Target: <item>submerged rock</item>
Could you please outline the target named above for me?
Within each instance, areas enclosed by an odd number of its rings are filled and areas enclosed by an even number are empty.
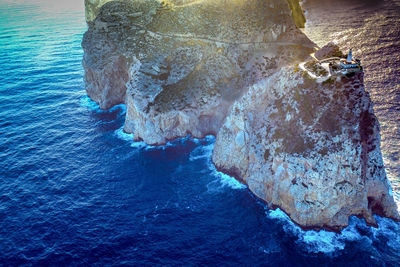
[[[190,135],[201,138],[210,133],[217,136],[213,157],[216,166],[248,184],[250,189],[272,207],[281,207],[296,222],[304,227],[340,229],[346,225],[350,215],[362,216],[371,224],[375,223],[373,213],[398,219],[380,154],[379,125],[373,113],[371,101],[363,88],[362,75],[336,80],[331,79],[323,84],[317,83],[292,65],[307,60],[315,45],[296,27],[288,2],[281,0],[265,0],[229,1],[223,0],[181,1],[134,0],[118,1],[86,0],[88,27],[83,39],[86,93],[104,109],[126,102],[127,112],[124,130],[134,134],[134,138],[150,144],[162,144],[171,139]]]

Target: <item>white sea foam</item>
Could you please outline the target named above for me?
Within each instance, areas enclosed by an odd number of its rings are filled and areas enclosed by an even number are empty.
[[[213,135],[208,135],[201,139],[192,137],[193,136],[188,135],[186,138],[190,139],[192,141],[197,144],[199,144],[203,142],[211,143],[214,144],[216,139]]]
[[[155,148],[152,146],[150,146],[145,143],[146,142],[140,141],[134,141],[134,135],[131,133],[127,133],[123,131],[123,127],[124,129],[123,125],[121,128],[117,129],[114,133],[115,136],[120,139],[129,143],[130,143],[130,146],[137,149],[141,149],[146,148],[146,149]]]
[[[113,112],[119,110],[120,110],[118,115],[121,116],[126,114],[126,106],[127,105],[123,104],[116,105],[111,108],[107,110],[104,110],[100,109],[100,107],[96,102],[91,100],[87,95],[80,97],[80,106],[83,107],[84,107],[92,111],[95,111],[99,113]]]
[[[123,129],[124,127],[122,126],[121,128],[117,129],[114,133],[119,139],[129,142],[133,142],[133,134],[124,132]]]
[[[140,143],[144,144],[144,146],[145,150],[149,150],[158,149],[164,150],[169,147],[173,147],[177,145],[176,144],[168,141],[165,145],[158,145],[154,146],[146,144],[146,143],[142,141],[140,142],[134,142],[136,143]],[[131,146],[133,147],[132,144]]]
[[[156,149],[160,149],[165,150],[166,148],[175,146],[177,144],[171,143],[173,142],[168,142],[164,145],[160,146],[155,146],[146,144],[144,141],[134,141],[134,134],[124,132],[123,129],[123,125],[122,127],[118,129],[113,133],[116,137],[129,143],[132,148],[150,150]],[[185,138],[182,138],[183,143]]]
[[[376,217],[377,222],[379,226],[378,228],[371,228],[372,234],[373,232],[373,237],[377,239],[382,239],[383,236],[385,240],[388,240],[387,245],[396,250],[400,248],[400,223],[397,223],[390,219],[386,218]]]
[[[90,99],[87,95],[80,97],[80,106],[88,109],[94,111],[99,109],[99,105],[95,102]]]
[[[214,170],[212,170],[214,175],[215,176],[219,178],[222,185],[222,186],[226,186],[231,188],[234,189],[243,189],[248,188],[243,184],[239,182],[239,181],[232,177],[228,175],[221,172],[217,171],[214,165],[212,165]]]
[[[234,178],[217,170],[211,160],[213,150],[215,142],[215,137],[210,135],[204,139],[198,140],[198,144],[201,141],[205,141],[209,144],[205,145],[201,145],[192,151],[189,157],[189,161],[205,160],[207,165],[208,169],[213,176],[217,178],[217,180],[214,180],[207,185],[208,191],[221,191],[223,187],[228,187],[232,189],[244,189],[247,187],[241,183]]]
[[[296,236],[297,236],[296,244],[300,247],[307,250],[308,252],[312,252],[316,253],[321,252],[327,254],[332,253],[338,250],[344,250],[345,244],[341,239],[339,235],[335,233],[322,230],[320,231],[304,231],[299,227],[293,223],[287,215],[280,209],[275,210],[267,210],[266,213],[269,218],[281,221],[283,223],[283,227],[285,231]]]
[[[135,141],[131,140],[130,142],[131,142],[130,146],[133,148],[140,149],[146,149],[153,148],[153,147],[146,144],[145,142],[141,141]]]
[[[345,243],[338,238],[337,239],[337,234],[331,232],[323,231],[306,231],[299,235],[299,239],[300,243],[306,244],[308,250],[313,252],[332,253],[338,250],[343,250],[345,247]]]
[[[189,160],[191,161],[195,161],[201,159],[211,159],[212,151],[214,146],[214,142],[210,144],[201,146],[201,145],[196,148],[190,153]],[[200,142],[199,140],[198,143]]]
[[[108,110],[109,112],[113,112],[117,110],[119,110],[119,114],[117,115],[121,116],[126,114],[126,105],[124,104],[120,104],[118,105],[117,105]]]
[[[270,210],[269,211],[267,208],[266,213],[269,218],[285,221],[290,222],[290,218],[281,210],[280,209]]]
[[[400,248],[400,223],[397,223],[389,219],[376,216],[379,227],[377,228],[370,227],[366,225],[365,221],[354,216],[350,218],[349,226],[342,230],[340,234],[323,230],[319,231],[304,231],[299,226],[295,225],[285,213],[279,209],[273,210],[267,210],[266,213],[269,218],[280,221],[283,225],[283,229],[288,233],[297,237],[296,243],[300,248],[312,253],[323,253],[329,255],[333,254],[338,251],[344,250],[347,242],[359,242],[368,248],[370,245],[372,249],[373,242],[383,239],[388,240],[387,244],[394,249]],[[360,233],[360,228],[363,228],[363,233]]]

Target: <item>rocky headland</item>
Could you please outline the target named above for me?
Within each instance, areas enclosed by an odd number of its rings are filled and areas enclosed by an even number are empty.
[[[200,138],[210,134],[217,136],[212,159],[218,169],[230,174],[248,185],[249,189],[272,208],[279,207],[289,215],[294,222],[305,228],[339,230],[346,226],[350,215],[362,216],[370,225],[376,225],[374,214],[400,220],[386,176],[380,150],[379,123],[374,115],[371,101],[363,86],[363,72],[345,76],[334,76],[323,82],[315,80],[297,66],[300,62],[309,61],[316,47],[297,27],[304,25],[304,17],[297,1],[273,0],[177,0],[173,1],[141,0],[112,1],[108,0],[85,0],[88,29],[83,38],[85,79],[87,94],[104,109],[124,102],[127,107],[124,131],[134,134],[134,138],[153,145],[163,144],[169,140],[189,135]]]

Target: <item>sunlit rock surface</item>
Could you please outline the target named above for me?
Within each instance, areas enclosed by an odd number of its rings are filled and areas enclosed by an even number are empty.
[[[305,59],[312,50],[313,45],[294,25],[288,5],[285,1],[278,0],[226,1],[204,1],[168,3],[148,0],[150,1],[112,1],[103,5],[94,21],[89,23],[89,29],[83,40],[85,76],[88,95],[103,108],[109,108],[116,104],[127,102],[128,108],[125,130],[134,133],[136,138],[152,144],[161,144],[170,139],[191,134],[198,137],[217,133],[229,107],[252,84],[267,77],[278,68]]]
[[[338,230],[346,226],[350,215],[357,215],[365,218],[368,224],[376,225],[373,214],[398,218],[397,212],[384,169],[380,147],[379,123],[374,115],[369,95],[364,89],[362,73],[349,78],[339,77],[320,84],[311,79],[305,72],[294,71],[295,68],[284,68],[257,84],[253,85],[247,93],[231,107],[230,112],[218,134],[212,159],[218,168],[243,180],[256,195],[263,199],[273,207],[280,207],[297,223],[305,227],[322,228]]]
[[[217,167],[244,181],[254,193],[273,207],[281,207],[299,224],[305,227],[339,229],[346,225],[350,215],[362,215],[369,223],[374,224],[373,214],[398,218],[389,191],[379,148],[379,126],[373,114],[370,100],[362,85],[362,76],[319,84],[303,75],[294,65],[308,59],[314,45],[296,26],[288,2],[283,0],[229,0],[178,1],[137,0],[116,1],[86,0],[88,28],[82,43],[85,52],[83,61],[87,94],[104,109],[126,102],[127,112],[124,130],[134,134],[134,138],[150,144],[162,144],[171,139],[187,136],[202,137],[210,133],[217,136],[213,160]]]

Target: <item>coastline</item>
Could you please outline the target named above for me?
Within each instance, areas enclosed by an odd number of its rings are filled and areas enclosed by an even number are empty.
[[[331,41],[325,38],[331,39],[338,46],[346,52],[351,48],[355,51],[356,55],[361,57],[366,73],[365,89],[371,94],[371,99],[374,104],[374,110],[380,124],[381,142],[381,147],[385,169],[397,207],[398,213],[400,214],[400,172],[398,157],[399,146],[396,144],[400,137],[393,129],[397,129],[399,125],[397,122],[398,113],[394,111],[399,109],[395,99],[398,95],[398,88],[392,79],[393,75],[388,75],[381,69],[396,69],[398,65],[396,63],[396,57],[391,57],[382,61],[380,59],[380,54],[387,55],[389,51],[384,50],[375,42],[381,34],[381,31],[389,31],[388,46],[390,38],[394,38],[392,42],[397,40],[386,26],[391,24],[382,21],[382,14],[391,13],[395,12],[399,7],[388,8],[390,4],[385,1],[373,3],[370,7],[369,3],[355,2],[348,7],[351,10],[358,10],[360,13],[360,21],[365,23],[361,23],[356,19],[352,19],[346,24],[352,24],[357,25],[357,29],[346,29],[345,24],[339,27],[328,28],[329,22],[337,18],[337,14],[339,20],[344,20],[345,12],[341,12],[344,8],[346,1],[338,1],[339,6],[334,11],[333,15],[327,17],[325,23],[318,19],[318,13],[325,17],[329,11],[334,5],[325,1],[319,5],[317,1],[307,0],[300,0],[300,4],[305,14],[306,22],[305,26],[301,31],[320,48]],[[373,43],[369,43],[364,40],[371,40],[372,37]],[[368,15],[375,12],[374,17]],[[391,15],[395,20],[398,16]],[[352,40],[351,35],[357,36]]]
[[[128,80],[126,94],[120,81],[118,94],[123,92],[127,109],[124,132],[133,134],[134,140],[142,140],[151,145],[162,145],[172,140],[190,135],[196,139],[212,134],[217,140],[212,159],[214,167],[248,185],[249,190],[273,207],[279,207],[295,221],[305,228],[324,228],[341,229],[348,225],[348,217],[354,214],[364,217],[369,224],[376,225],[373,215],[376,205],[385,205],[381,213],[390,217],[390,200],[386,195],[379,148],[379,125],[372,123],[367,125],[366,133],[354,131],[363,115],[356,113],[370,114],[370,100],[360,80],[332,81],[331,85],[322,85],[289,67],[300,59],[305,60],[311,56],[306,43],[296,45],[289,43],[281,44],[282,40],[307,41],[313,43],[293,25],[293,12],[282,2],[277,2],[288,16],[287,25],[282,25],[282,21],[265,18],[281,29],[280,33],[265,31],[261,42],[274,41],[281,46],[264,48],[261,53],[250,52],[246,64],[253,72],[252,76],[243,78],[246,82],[238,79],[246,69],[241,67],[240,56],[248,51],[241,48],[224,47],[218,44],[199,42],[191,44],[184,40],[171,41],[170,34],[154,35],[154,24],[150,34],[143,30],[137,31],[137,23],[129,20],[121,21],[126,29],[133,27],[135,31],[130,34],[140,42],[140,38],[148,38],[152,46],[160,49],[143,47],[145,54],[138,58],[132,54],[136,46],[113,54],[113,64],[97,62],[97,54],[110,53],[107,47],[103,52],[94,51],[91,42],[99,40],[112,47],[121,42],[105,39],[104,34],[118,34],[122,36],[128,33],[110,31],[101,19],[109,19],[107,12],[120,12],[123,19],[132,7],[116,2],[107,4],[111,11],[102,11],[100,19],[90,25],[82,43],[85,50],[84,67],[96,73],[86,77],[90,84],[90,91],[97,95],[100,106],[115,97],[113,81],[124,76],[124,81]],[[260,38],[259,28],[255,27],[243,35],[238,35],[237,29],[228,31],[236,40]],[[146,6],[137,6],[143,9],[140,16],[135,15],[135,20],[144,18],[150,26],[155,13]],[[335,196],[325,199],[311,189],[315,184],[319,193],[327,184]],[[358,195],[363,192],[370,197],[370,190],[377,190],[379,200],[372,197],[367,200]],[[184,20],[172,29],[164,29],[164,24],[158,26],[165,30],[180,33]],[[349,168],[341,162],[341,157],[353,161],[355,168]],[[261,127],[274,130],[267,133],[252,129],[259,122]],[[176,10],[166,10],[161,17],[167,21]],[[350,110],[343,114],[342,104],[357,107],[356,111]],[[195,27],[187,38],[196,40],[199,32]],[[226,101],[222,96],[237,90],[237,95]],[[248,130],[246,124],[253,116],[257,116],[256,122]],[[370,179],[377,183],[377,189],[370,189],[372,182],[357,181],[361,179]],[[339,113],[332,116],[327,110],[329,105]],[[354,209],[349,210],[345,207],[347,196]],[[215,77],[215,81],[203,83],[205,77]],[[146,56],[157,52],[162,60],[154,60],[154,55]],[[298,166],[302,161],[307,166],[305,172]],[[315,158],[323,158],[327,161],[320,165]],[[324,172],[328,172],[332,182],[324,178]],[[341,173],[339,177],[334,177],[334,168]],[[221,91],[213,91],[216,86],[222,86]],[[301,136],[294,129],[302,129]],[[359,140],[359,133],[367,138]],[[327,142],[325,146],[312,144]],[[364,144],[369,138],[372,145]],[[113,25],[119,21],[112,17]],[[97,76],[105,80],[98,83]],[[266,55],[259,61],[259,54]],[[351,94],[345,88],[353,88]],[[250,119],[246,115],[255,112]],[[265,106],[270,108],[259,113]],[[300,177],[298,183],[293,175]],[[123,101],[120,95],[115,100]],[[353,144],[347,144],[348,140],[353,140]],[[362,97],[362,103],[355,96]],[[340,94],[335,97],[335,89]],[[346,122],[346,116],[352,117]],[[251,157],[249,153],[254,145]],[[211,18],[209,24],[215,23]],[[318,208],[314,214],[315,204]]]

